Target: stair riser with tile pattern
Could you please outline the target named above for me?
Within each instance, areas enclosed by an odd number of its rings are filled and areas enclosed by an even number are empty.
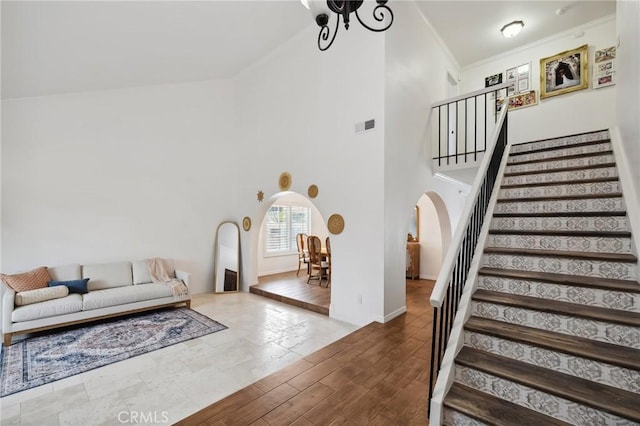
[[[578,170],[566,171],[549,172],[524,175],[504,176],[501,185],[511,185],[534,184],[553,182],[569,182],[577,180],[618,177],[617,169],[612,166],[607,167],[587,168]]]
[[[529,151],[534,150],[559,147],[573,145],[586,142],[595,141],[606,140],[610,138],[608,130],[598,131],[599,132],[588,133],[544,140],[528,143],[513,145],[510,152],[515,153],[529,152]]]
[[[500,199],[535,197],[549,197],[570,196],[585,195],[608,194],[615,194],[623,192],[618,181],[612,181],[610,182],[600,182],[577,184],[565,184],[525,187],[519,188],[512,188],[500,189],[498,197]]]
[[[640,371],[633,370],[596,361],[523,343],[469,331],[464,332],[464,345],[470,347],[506,357],[555,371],[586,379],[603,384],[632,392],[640,393]]]
[[[640,328],[636,327],[593,320],[552,313],[537,311],[493,303],[473,301],[471,314],[479,317],[541,329],[584,338],[640,349]]]
[[[510,157],[508,165],[514,165],[512,164],[532,161],[536,161],[556,158],[560,156],[567,156],[600,153],[613,150],[610,142],[604,141],[601,143],[589,145],[567,146],[560,150],[534,152],[527,154],[514,155]]]
[[[493,218],[491,222],[490,229],[495,230],[528,230],[551,231],[592,231],[596,232],[617,231],[629,231],[629,223],[625,216],[598,216],[594,217],[503,217]]]
[[[588,212],[626,211],[626,207],[622,197],[612,197],[610,198],[580,199],[571,199],[536,201],[522,201],[518,202],[512,201],[498,202],[493,213],[550,213],[569,212],[573,213]]]
[[[531,249],[603,253],[631,253],[631,239],[623,237],[597,237],[575,236],[533,235],[502,235],[490,234],[487,240],[486,247],[514,248]]]
[[[516,270],[554,273],[581,276],[597,277],[614,279],[637,280],[637,264],[623,262],[568,258],[560,258],[541,256],[520,256],[509,254],[502,254],[486,253],[483,255],[482,266],[486,267]]]
[[[531,280],[525,280],[501,277],[479,275],[478,280],[478,288],[492,291],[566,302],[589,306],[630,311],[640,313],[640,296],[633,293],[596,288],[589,288]]]
[[[522,406],[545,414],[572,424],[588,426],[628,426],[634,423],[609,413],[590,407],[535,389],[514,382],[463,366],[456,365],[455,374],[455,380],[462,384],[512,402]]]
[[[487,424],[467,416],[459,412],[445,407],[442,425],[445,426],[487,426]]]
[[[530,163],[519,165],[507,165],[504,173],[523,173],[535,171],[541,171],[550,170],[573,167],[582,167],[586,168],[597,165],[613,163],[616,162],[612,153],[607,155],[600,155],[585,157],[566,159],[551,160],[543,162]]]

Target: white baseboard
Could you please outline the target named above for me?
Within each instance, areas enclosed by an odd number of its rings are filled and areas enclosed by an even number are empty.
[[[385,323],[390,321],[395,318],[407,312],[407,310],[406,305],[405,305],[386,315],[382,319],[382,321],[377,321],[380,322]]]

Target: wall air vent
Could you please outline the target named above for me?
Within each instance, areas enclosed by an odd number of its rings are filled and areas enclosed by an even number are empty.
[[[356,122],[355,129],[356,133],[358,133],[373,130],[375,127],[375,119],[371,119],[363,122],[357,123]]]

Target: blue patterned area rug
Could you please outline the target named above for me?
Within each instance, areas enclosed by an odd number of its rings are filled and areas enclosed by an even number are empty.
[[[187,308],[170,308],[138,314],[41,333],[14,343],[8,347],[3,346],[0,356],[0,396],[5,396],[48,383],[165,347],[226,329],[227,327],[197,312]]]

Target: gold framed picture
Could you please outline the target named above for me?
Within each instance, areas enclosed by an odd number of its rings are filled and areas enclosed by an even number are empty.
[[[586,44],[577,48],[565,51],[550,57],[540,59],[540,97],[541,99],[564,94],[588,88],[588,45]]]

